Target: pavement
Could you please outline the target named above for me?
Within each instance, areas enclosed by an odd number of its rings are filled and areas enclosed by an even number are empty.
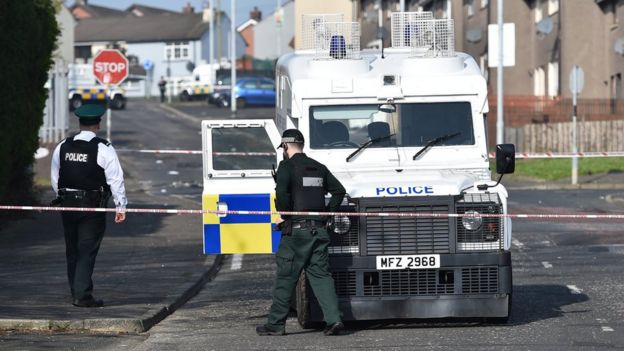
[[[30,212],[7,223],[0,223],[0,286],[0,330],[73,331],[112,333],[143,333],[172,313],[200,291],[204,285],[215,277],[222,264],[223,256],[204,256],[201,252],[201,218],[175,215],[131,215],[124,224],[114,224],[109,213],[106,234],[99,253],[94,276],[94,297],[104,299],[105,307],[89,309],[73,307],[66,278],[64,244],[60,214]],[[122,163],[137,165],[127,171],[126,188],[131,190],[128,194],[132,207],[200,208],[197,199],[183,196],[173,197],[145,190],[145,177],[164,173],[152,164],[148,167],[128,157]],[[548,183],[510,177],[502,182],[512,189],[615,189],[606,201],[624,205],[624,187],[624,173],[580,177],[578,185],[568,185],[565,181]],[[150,111],[152,119],[161,118],[175,124],[175,128],[184,128],[184,122],[197,136],[197,125],[202,116],[194,116],[192,110],[182,111],[174,107],[144,104],[136,107],[136,111],[119,113],[119,119],[130,124],[144,107]],[[130,148],[133,139],[124,139],[124,134],[137,138],[130,132],[119,131],[117,145]],[[49,157],[39,160],[35,168],[44,174],[49,166]],[[51,190],[43,189],[42,204],[54,197]],[[155,129],[172,130],[155,125]]]

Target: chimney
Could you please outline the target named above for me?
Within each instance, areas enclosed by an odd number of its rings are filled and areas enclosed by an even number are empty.
[[[192,14],[194,13],[194,9],[188,1],[187,4],[183,7],[182,12],[184,14]]]
[[[254,7],[252,11],[250,11],[250,19],[253,19],[259,22],[261,21],[262,17],[262,12],[257,8],[259,7],[255,6]]]

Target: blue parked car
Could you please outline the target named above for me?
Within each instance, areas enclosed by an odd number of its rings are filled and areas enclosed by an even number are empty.
[[[250,105],[275,106],[276,93],[275,90],[275,83],[273,80],[266,78],[245,78],[237,81],[235,88],[237,107],[243,107]],[[219,96],[216,102],[219,107],[230,107],[230,96],[229,91],[223,91]]]

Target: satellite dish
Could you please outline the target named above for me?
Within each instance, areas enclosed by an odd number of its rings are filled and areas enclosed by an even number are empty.
[[[472,28],[467,30],[466,34],[466,38],[468,42],[475,43],[479,42],[482,38],[483,34],[481,28]]]
[[[624,37],[622,37],[615,41],[614,47],[614,51],[619,54],[623,56],[624,56]]]
[[[554,28],[552,18],[550,17],[545,17],[545,18],[538,22],[536,26],[537,28],[538,33],[546,35],[552,32],[553,28]]]

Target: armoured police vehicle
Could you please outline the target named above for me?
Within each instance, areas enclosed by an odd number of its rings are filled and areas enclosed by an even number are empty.
[[[481,317],[504,322],[509,316],[512,296],[511,243],[511,220],[507,217],[507,190],[490,176],[486,124],[488,105],[486,82],[473,58],[454,50],[453,20],[433,19],[430,12],[392,14],[392,46],[380,52],[360,52],[359,23],[343,23],[340,15],[305,15],[303,22],[303,50],[279,58],[276,71],[276,120],[241,120],[203,121],[204,175],[203,208],[207,210],[240,210],[235,214],[205,214],[204,219],[204,253],[268,253],[277,251],[280,235],[275,226],[277,216],[252,212],[274,210],[274,185],[270,170],[282,158],[275,150],[281,131],[297,127],[306,137],[305,153],[326,165],[345,187],[348,194],[341,211],[357,213],[412,214],[408,216],[337,216],[331,220],[330,263],[341,310],[346,320]],[[296,307],[300,323],[305,327],[322,320],[322,314],[302,273],[297,289]],[[497,145],[497,170],[500,174],[514,172],[513,145]]]

